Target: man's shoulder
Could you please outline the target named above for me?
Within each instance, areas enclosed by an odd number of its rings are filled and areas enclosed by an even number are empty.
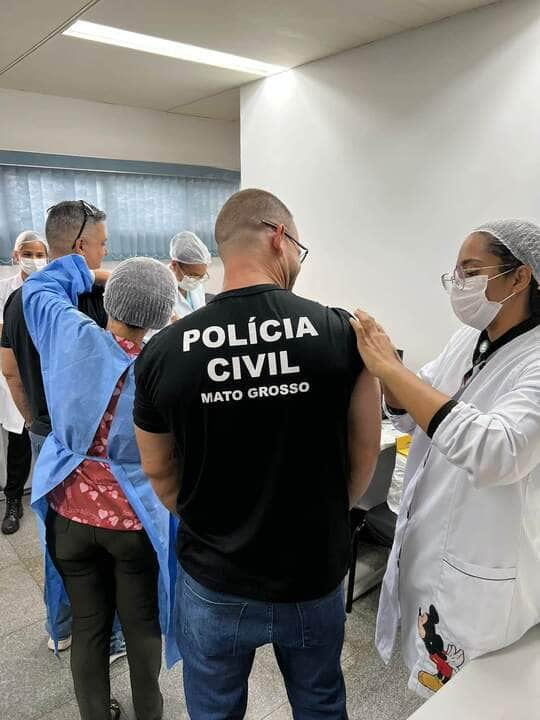
[[[31,342],[26,323],[23,310],[22,297],[22,287],[15,290],[9,297],[4,307],[3,318],[3,325],[1,341],[2,347],[15,349],[21,347],[27,342]]]
[[[83,298],[85,299],[102,301],[104,293],[105,287],[95,284],[94,284],[91,289],[88,293],[84,293],[79,296],[79,299]]]
[[[94,284],[90,292],[79,295],[77,306],[80,311],[89,317],[101,327],[106,328],[108,320],[104,305],[104,288]]]
[[[197,309],[174,322],[167,330],[175,328],[178,331],[182,331],[189,328],[195,327],[199,325],[203,325],[210,319],[220,314],[220,312],[217,305],[211,303]]]
[[[104,294],[105,290],[104,286],[96,284],[94,284],[91,289],[91,290],[89,294],[95,297],[102,298]]]
[[[290,294],[296,301],[299,308],[303,308],[306,313],[310,311],[321,316],[325,316],[336,321],[344,321],[348,324],[351,315],[349,311],[339,307],[328,306],[318,301],[306,298],[290,293]]]
[[[349,326],[350,312],[341,308],[327,306],[318,301],[300,296],[288,290],[281,290],[277,293],[272,293],[271,307],[276,309],[276,299],[278,312],[284,316],[290,315],[305,315],[309,317],[324,318],[337,324]],[[214,322],[219,323],[222,317],[223,309],[218,302],[211,302],[206,305],[175,322],[168,330],[175,328],[177,334],[193,328],[202,328]],[[250,296],[245,297],[246,302],[250,302]]]

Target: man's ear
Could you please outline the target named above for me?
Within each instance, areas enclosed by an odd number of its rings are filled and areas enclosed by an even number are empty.
[[[83,248],[83,246],[84,242],[82,238],[79,238],[75,243],[72,253],[77,254],[84,255]]]
[[[284,242],[285,238],[284,231],[284,224],[279,224],[272,234],[272,247],[277,254],[282,255],[285,253],[285,246]]]

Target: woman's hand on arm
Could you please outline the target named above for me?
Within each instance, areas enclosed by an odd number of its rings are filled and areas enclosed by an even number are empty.
[[[384,389],[387,404],[396,409],[404,409],[426,433],[433,418],[452,399],[424,382],[413,373],[403,366],[394,346],[384,329],[370,316],[361,310],[357,310],[351,322],[356,333],[358,348],[366,367],[370,373],[381,381]]]

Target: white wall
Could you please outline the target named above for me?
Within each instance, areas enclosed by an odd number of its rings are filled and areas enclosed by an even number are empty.
[[[204,165],[234,170],[239,169],[239,127],[237,123],[184,116],[169,113],[73,99],[0,89],[0,149],[118,159]]]
[[[242,91],[241,138],[243,187],[258,186],[276,192],[294,212],[302,239],[312,250],[298,285],[299,292],[327,303],[351,307],[359,305],[376,315],[403,349],[410,366],[417,367],[439,351],[456,325],[438,277],[453,266],[460,242],[475,226],[492,217],[521,216],[540,222],[540,1],[505,2],[359,48],[249,86]]]

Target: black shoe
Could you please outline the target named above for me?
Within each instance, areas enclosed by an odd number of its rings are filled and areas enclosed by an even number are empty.
[[[110,703],[110,716],[111,720],[119,720],[119,719],[121,715],[121,710],[119,705],[117,701],[113,698],[111,698]]]
[[[6,502],[6,511],[1,528],[3,534],[12,534],[18,531],[20,527],[20,519],[23,515],[23,510],[22,501],[19,499],[8,499]]]

